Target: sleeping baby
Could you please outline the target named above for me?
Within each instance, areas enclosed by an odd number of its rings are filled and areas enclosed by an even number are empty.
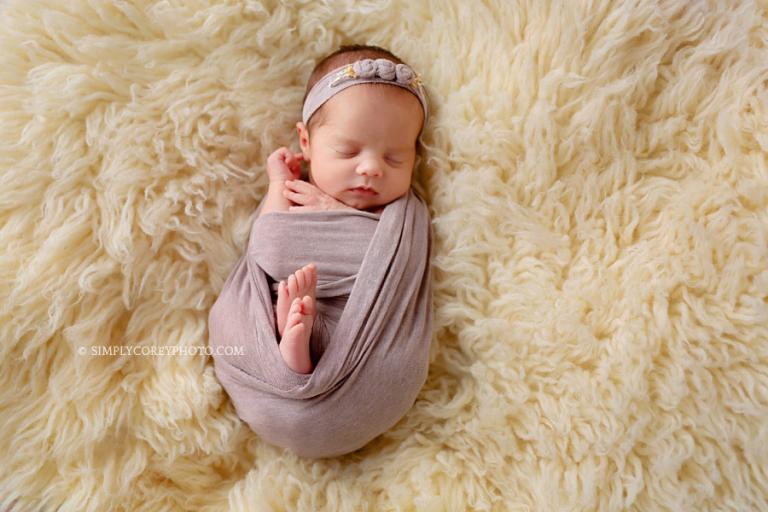
[[[296,155],[284,147],[272,152],[267,161],[269,188],[256,211],[246,250],[228,277],[209,314],[209,331],[216,376],[230,397],[239,417],[266,441],[306,457],[338,456],[358,449],[397,423],[411,407],[427,377],[432,329],[432,296],[430,263],[433,237],[428,207],[411,187],[419,137],[427,121],[427,104],[419,75],[390,52],[374,46],[343,47],[321,61],[310,75],[298,129],[301,152]]]
[[[273,211],[300,212],[341,209],[356,209],[379,214],[385,206],[408,192],[416,159],[417,141],[426,120],[426,103],[418,81],[411,87],[410,82],[418,79],[408,67],[390,53],[379,49],[359,51],[341,51],[326,58],[310,77],[304,102],[303,121],[297,123],[301,153],[294,154],[284,146],[272,153],[267,162],[269,185],[267,196],[259,217]],[[317,270],[315,264],[308,264],[280,282],[275,306],[276,324],[280,337],[280,351],[287,365],[298,373],[310,373],[313,367],[310,356],[309,342],[317,312],[315,293]],[[358,83],[347,82],[348,87],[334,75],[319,83],[325,72],[346,64],[343,72],[363,75]],[[389,72],[398,86],[380,82],[366,83],[365,78],[378,79],[377,72]],[[302,160],[309,165],[308,182],[300,179]],[[360,55],[385,58],[360,60]]]

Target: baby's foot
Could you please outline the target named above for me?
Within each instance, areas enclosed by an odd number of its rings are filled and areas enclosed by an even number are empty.
[[[316,312],[315,299],[308,295],[300,299],[296,297],[291,305],[285,327],[285,334],[280,341],[279,348],[282,356],[287,365],[295,372],[305,374],[309,373],[313,370],[309,350],[309,342]]]
[[[314,302],[316,290],[317,278],[316,268],[314,264],[310,263],[297,271],[288,278],[287,282],[281,281],[279,286],[275,311],[278,332],[282,337],[284,330],[287,318],[291,305],[296,298],[302,298],[305,296],[310,296]]]

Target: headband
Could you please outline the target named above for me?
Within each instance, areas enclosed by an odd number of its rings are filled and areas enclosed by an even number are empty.
[[[414,94],[419,100],[424,112],[424,122],[422,126],[426,126],[428,108],[420,76],[405,64],[398,64],[386,59],[362,59],[335,69],[322,77],[310,90],[304,103],[302,115],[305,126],[315,111],[336,94],[351,86],[367,83],[384,83],[401,87]]]

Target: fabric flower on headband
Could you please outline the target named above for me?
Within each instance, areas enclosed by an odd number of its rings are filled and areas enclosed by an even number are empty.
[[[339,84],[349,79],[360,78],[371,78],[378,77],[385,80],[394,81],[400,84],[416,87],[421,87],[421,79],[409,66],[400,63],[396,64],[390,60],[384,59],[362,59],[346,66],[344,70],[337,74],[335,79],[330,83],[330,87],[334,87]]]

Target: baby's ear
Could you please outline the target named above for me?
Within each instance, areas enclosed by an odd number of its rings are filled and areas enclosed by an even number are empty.
[[[298,133],[300,146],[305,161],[309,161],[310,146],[309,141],[309,133],[304,123],[300,121],[296,123],[296,128]]]

